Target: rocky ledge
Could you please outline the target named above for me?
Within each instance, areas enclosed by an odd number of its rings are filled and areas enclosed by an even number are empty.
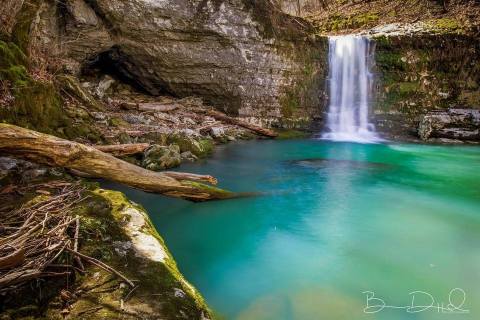
[[[442,111],[430,112],[423,116],[420,122],[418,132],[419,135],[422,140],[429,140],[433,138],[439,138],[461,140],[472,141],[480,139],[480,110],[468,109],[447,109],[449,110]]]

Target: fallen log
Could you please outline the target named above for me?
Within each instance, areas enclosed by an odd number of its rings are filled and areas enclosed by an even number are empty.
[[[215,185],[218,183],[218,180],[214,177],[210,175],[201,175],[189,173],[168,171],[163,171],[162,174],[177,180],[183,180],[201,182],[206,182]],[[100,177],[91,175],[81,171],[73,169],[69,169],[70,173],[77,176],[84,178],[102,178]]]
[[[138,110],[143,111],[165,112],[173,111],[179,108],[179,104],[170,104],[150,103],[139,103],[138,106]]]
[[[132,155],[144,152],[149,146],[149,144],[147,143],[138,143],[136,144],[130,144],[108,145],[94,145],[93,147],[103,152],[111,154],[117,157],[120,156],[125,156]]]
[[[231,198],[235,196],[234,193],[200,183],[186,180],[178,180],[162,173],[150,171],[126,162],[89,146],[8,124],[0,124],[0,151],[19,156],[30,160],[48,165],[58,166],[80,171],[88,174],[123,184],[149,192],[158,193],[173,197],[181,198],[193,201],[202,201]]]
[[[144,103],[140,103],[123,101],[119,103],[119,105],[122,109],[129,110],[149,111],[158,112],[166,112],[173,111],[179,108],[179,104],[170,103],[148,102]]]
[[[254,132],[258,134],[272,138],[278,137],[278,133],[270,129],[265,128],[251,124],[247,122],[228,116],[225,114],[218,111],[212,110],[198,110],[198,109],[193,112],[204,114],[214,118],[214,119],[230,124],[245,128]]]

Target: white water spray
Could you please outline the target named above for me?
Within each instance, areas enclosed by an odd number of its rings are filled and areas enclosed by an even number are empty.
[[[327,123],[327,132],[322,134],[322,138],[337,141],[348,141],[366,143],[376,142],[380,140],[375,133],[374,127],[368,120],[370,96],[372,84],[372,76],[369,69],[371,64],[370,43],[369,38],[358,36],[336,36],[329,38],[329,72],[330,96]]]

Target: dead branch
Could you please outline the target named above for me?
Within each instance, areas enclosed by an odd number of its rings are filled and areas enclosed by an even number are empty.
[[[217,120],[230,124],[245,128],[254,132],[258,134],[272,138],[278,137],[278,134],[273,130],[254,125],[239,119],[228,116],[225,114],[218,111],[212,110],[192,109],[192,111],[210,116]]]

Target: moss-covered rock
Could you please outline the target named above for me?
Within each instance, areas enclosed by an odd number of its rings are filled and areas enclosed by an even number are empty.
[[[343,14],[342,12],[338,12],[338,13],[330,15],[326,20],[322,22],[318,28],[320,32],[325,33],[336,32],[349,29],[354,29],[365,28],[373,26],[377,23],[379,19],[379,15],[375,12],[367,12],[351,14]]]
[[[86,192],[87,199],[75,208],[74,214],[80,216],[81,226],[81,252],[105,262],[136,283],[136,289],[132,291],[121,279],[103,270],[89,265],[85,275],[77,278],[76,282],[71,285],[71,290],[76,293],[76,299],[72,300],[66,319],[210,319],[211,314],[200,294],[181,275],[173,258],[142,207],[131,202],[120,192],[98,189],[93,186],[91,191]],[[42,314],[45,319],[63,319],[57,303],[54,299]]]
[[[325,80],[327,73],[327,37],[319,37],[312,40],[314,47],[312,49],[312,44],[298,43],[293,49],[295,53],[284,50],[283,54],[290,56],[298,63],[298,68],[294,76],[296,81],[284,87],[280,97],[281,113],[281,117],[271,125],[279,128],[288,129],[307,129],[315,118],[319,118],[326,101],[325,86]]]
[[[97,100],[86,90],[81,86],[77,78],[69,75],[59,75],[56,79],[60,87],[68,93],[76,98],[83,103],[84,106],[91,110],[100,111],[104,109],[101,103]]]
[[[179,145],[173,144],[169,146],[154,145],[150,146],[144,153],[144,157],[142,162],[142,166],[147,169],[154,171],[158,171],[176,167],[181,164],[181,157]]]
[[[203,158],[207,156],[212,153],[214,148],[214,144],[212,140],[203,138],[196,138],[182,134],[173,134],[167,137],[168,143],[175,144],[179,146],[181,153],[189,151],[193,153],[197,157]]]
[[[451,108],[466,108],[479,109],[480,105],[478,98],[480,94],[480,41],[477,37],[451,32],[438,32],[412,36],[400,35],[375,37],[376,49],[376,74],[378,93],[375,111],[377,118],[381,118],[388,122],[388,118],[395,122],[401,121],[409,130],[401,129],[405,132],[416,132],[417,125],[420,117],[430,111]],[[455,30],[458,28],[446,20],[434,20],[446,30]],[[384,127],[390,128],[391,124]]]

